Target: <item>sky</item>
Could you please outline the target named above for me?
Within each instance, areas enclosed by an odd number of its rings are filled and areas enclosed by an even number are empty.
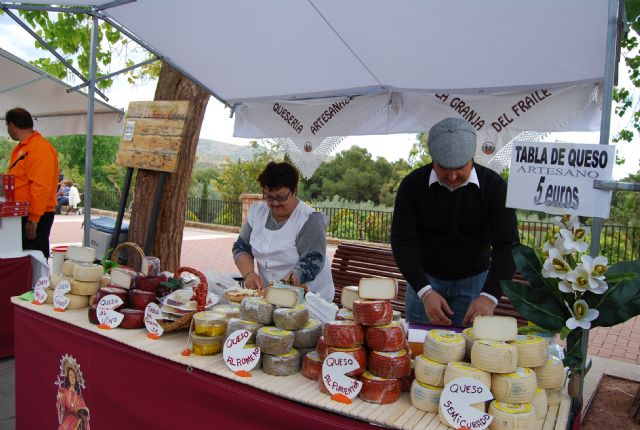
[[[347,137],[333,150],[332,155],[356,145],[365,148],[375,157],[383,157],[390,161],[395,161],[401,158],[406,159],[413,144],[416,140],[416,134],[407,134],[376,136],[355,136]],[[233,118],[229,118],[229,109],[212,97],[208,104],[200,137],[234,144],[247,145],[251,139],[233,138]],[[7,16],[0,14],[0,47],[27,61],[42,56],[46,56],[46,52],[34,49],[34,39]],[[124,77],[114,79],[114,85],[106,93],[109,98],[109,103],[120,108],[126,108],[130,101],[152,100],[155,89],[155,82],[131,87]],[[622,142],[617,144],[618,155],[627,159],[623,166],[615,166],[613,173],[614,179],[620,179],[639,170],[640,148],[640,138],[636,137],[632,143]],[[559,140],[574,143],[599,143],[599,133],[554,133],[545,140]],[[629,117],[621,119],[612,113],[611,137],[615,136],[618,131],[630,125]],[[621,67],[620,81],[622,85],[629,82],[624,67]]]

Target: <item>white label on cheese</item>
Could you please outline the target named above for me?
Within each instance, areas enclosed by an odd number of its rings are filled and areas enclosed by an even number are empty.
[[[156,303],[149,303],[145,309],[144,321],[146,329],[149,333],[159,337],[163,334],[164,330],[156,320],[163,318],[160,309]]]
[[[260,358],[260,347],[250,348],[244,348],[244,347],[251,336],[251,331],[241,329],[233,332],[226,340],[223,347],[223,358],[228,368],[234,372],[243,371],[250,371],[257,365]]]
[[[122,322],[124,315],[114,310],[116,308],[120,306],[124,303],[121,298],[113,294],[109,294],[100,300],[97,306],[97,318],[100,324],[103,324],[111,328],[115,328]]]
[[[313,292],[309,292],[305,294],[306,306],[309,312],[310,318],[323,322],[321,323],[335,321],[338,310],[337,305],[328,302]]]
[[[54,309],[61,310],[65,310],[68,306],[71,301],[65,294],[71,291],[71,286],[69,282],[65,280],[59,282],[54,291],[54,296],[53,301]]]
[[[475,379],[467,377],[453,379],[445,386],[442,392],[439,405],[440,411],[450,426],[457,428],[464,427],[482,430],[488,428],[494,418],[492,416],[471,406],[473,404],[484,402],[493,399],[493,397],[488,387],[481,382]]]
[[[49,287],[50,283],[48,277],[40,277],[36,283],[34,291],[34,297],[35,301],[39,304],[43,304],[46,300],[47,296],[45,289]]]
[[[322,370],[322,376],[324,384],[328,391],[333,395],[338,394],[342,394],[346,396],[350,399],[354,399],[358,394],[362,387],[362,382],[346,376],[346,373],[357,369],[361,366],[354,357],[344,352],[336,352],[327,356],[323,363]]]

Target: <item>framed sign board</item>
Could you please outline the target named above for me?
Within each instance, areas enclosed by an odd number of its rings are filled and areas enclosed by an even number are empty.
[[[182,135],[185,124],[189,101],[145,101],[143,102],[130,102],[126,117],[124,130],[117,155],[116,162],[120,166],[167,172],[175,172],[179,153],[182,141]]]

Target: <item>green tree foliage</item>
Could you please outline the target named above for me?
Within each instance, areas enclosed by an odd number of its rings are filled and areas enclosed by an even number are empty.
[[[417,141],[413,144],[412,148],[409,153],[408,162],[410,166],[414,169],[430,163],[432,160],[428,150],[427,142],[428,134],[423,132],[424,133],[418,133],[416,136]]]
[[[609,219],[613,223],[626,226],[640,227],[640,193],[634,192],[618,191],[614,191],[612,195],[610,216]],[[636,183],[640,182],[640,171],[627,177],[622,181]]]
[[[8,168],[9,161],[11,157],[11,153],[13,149],[17,143],[11,140],[3,138],[0,138],[0,172],[5,172]]]

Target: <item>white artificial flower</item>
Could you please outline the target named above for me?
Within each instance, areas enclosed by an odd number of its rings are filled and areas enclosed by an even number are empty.
[[[567,254],[564,244],[564,239],[558,234],[553,238],[543,244],[543,254],[548,256],[550,248],[555,248],[562,254]]]
[[[573,310],[565,300],[564,302],[572,316],[566,322],[567,327],[572,330],[578,327],[585,329],[591,329],[591,322],[598,318],[599,314],[599,311],[595,309],[589,309],[588,305],[585,300],[577,300],[573,305]]]
[[[549,257],[545,261],[543,265],[542,272],[542,276],[548,278],[558,278],[564,280],[566,276],[571,270],[570,266],[562,257],[560,251],[556,248],[551,248],[549,251]]]
[[[599,256],[594,259],[590,256],[585,254],[581,256],[582,265],[588,274],[588,290],[596,294],[603,294],[608,290],[608,286],[605,280],[605,274],[607,270],[607,258],[603,256]]]
[[[579,225],[579,220],[578,216],[566,214],[558,217],[553,217],[551,223],[563,229],[567,229],[572,230],[575,225]]]
[[[558,287],[561,292],[566,293],[573,293],[574,291],[570,282],[564,280],[560,280],[558,283]]]
[[[579,225],[579,223],[570,230],[568,229],[560,229],[560,234],[564,240],[564,246],[567,251],[575,250],[581,253],[587,251],[588,245],[585,240],[588,235],[590,231],[590,227],[584,227]]]
[[[590,290],[590,272],[585,268],[583,264],[578,264],[575,269],[569,272],[566,277],[566,280],[570,282],[572,287],[575,291],[582,292]]]

